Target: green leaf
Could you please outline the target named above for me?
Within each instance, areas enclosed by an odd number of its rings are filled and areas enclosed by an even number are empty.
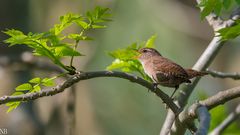
[[[240,0],[235,0],[238,5],[240,5]],[[229,1],[230,1],[231,0],[229,0]]]
[[[93,10],[95,11],[89,12],[87,12],[86,15],[90,23],[94,24],[97,23],[105,22],[111,20],[107,18],[109,18],[109,14],[107,13],[109,10],[109,8],[105,8],[97,7]]]
[[[17,102],[12,102],[6,103],[6,107],[7,105],[9,107],[7,111],[7,113],[11,112],[12,110],[17,108],[20,104],[22,102],[19,101],[15,101]],[[17,91],[18,92],[14,92],[11,96],[15,96],[25,94],[23,92]]]
[[[151,36],[147,41],[145,47],[154,48],[155,47],[154,43],[157,36],[155,35]]]
[[[231,7],[232,0],[223,0],[223,6],[225,9],[229,9],[230,5]]]
[[[218,32],[222,38],[221,40],[224,41],[231,39],[233,39],[240,35],[240,23],[236,25],[231,27],[224,28],[219,30]]]
[[[70,47],[66,45],[62,44],[63,45],[57,46],[54,48],[54,55],[59,58],[63,57],[64,56],[84,56]]]
[[[37,77],[32,79],[28,82],[32,83],[39,84],[41,83],[41,78]]]
[[[222,8],[222,4],[220,0],[201,0],[200,4],[198,6],[202,8],[203,8],[201,12],[201,19],[203,19],[212,12],[215,12],[218,16],[220,13]]]
[[[28,83],[23,83],[25,84],[22,84],[16,87],[15,90],[18,91],[25,91],[32,90],[32,85]]]
[[[87,36],[82,36],[79,34],[70,34],[69,33],[68,38],[72,39],[76,41],[83,40],[91,40],[93,39]]]
[[[216,2],[214,9],[215,12],[217,16],[219,16],[221,12],[222,8],[222,4],[219,0],[219,2]]]
[[[104,25],[92,25],[92,28],[96,29],[105,28],[107,27]]]
[[[18,30],[13,29],[9,30],[7,30],[2,32],[10,36],[15,36],[24,35],[24,33]]]
[[[55,84],[53,80],[54,79],[48,78],[44,78],[42,81],[42,85],[47,86],[48,87],[56,85]]]
[[[84,21],[80,20],[81,21],[76,21],[76,23],[84,29],[88,29],[89,28],[89,24]]]
[[[31,93],[36,92],[37,92],[41,91],[41,87],[39,85],[35,85],[31,91]]]
[[[77,21],[84,19],[79,15],[71,13],[69,13],[65,14],[66,15],[60,17],[60,22],[62,23],[54,25],[54,26],[51,30],[50,28],[50,32],[54,34],[55,35],[59,35],[62,31],[75,22],[79,22]]]
[[[17,101],[19,102],[11,102],[6,104],[6,106],[8,106],[9,107],[7,111],[7,113],[8,113],[15,109],[19,106],[21,102]]]

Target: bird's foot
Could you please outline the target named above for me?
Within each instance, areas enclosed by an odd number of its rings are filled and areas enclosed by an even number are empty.
[[[157,91],[158,86],[157,88],[158,84],[157,83],[153,83],[154,91]]]

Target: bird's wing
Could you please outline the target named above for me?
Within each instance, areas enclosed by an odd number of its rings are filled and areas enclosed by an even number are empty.
[[[154,63],[154,69],[157,73],[158,79],[160,79],[162,81],[173,78],[182,78],[182,79],[187,81],[188,79],[188,75],[184,69],[179,65],[166,58],[162,57],[161,59],[158,58],[152,59],[153,65]]]

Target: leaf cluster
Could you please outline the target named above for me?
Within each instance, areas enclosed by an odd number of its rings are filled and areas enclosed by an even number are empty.
[[[220,16],[221,12],[223,9],[228,10],[234,2],[238,5],[240,5],[240,0],[201,0],[198,6],[198,7],[202,8],[201,15],[201,19],[203,19],[207,16],[212,12],[213,12],[217,15]]]
[[[20,85],[15,88],[15,92],[11,95],[13,96],[20,95],[27,93],[31,93],[38,92],[42,89],[41,88],[45,86],[46,87],[50,87],[55,85],[54,80],[55,78],[56,80],[56,77],[48,78],[44,78],[42,79],[38,77],[31,79],[28,83],[24,83]],[[12,110],[17,108],[20,104],[22,102],[19,101],[15,102],[10,102],[5,105],[9,107],[7,111],[8,112],[12,111]]]
[[[9,44],[9,46],[21,45],[25,45],[33,50],[33,54],[37,56],[43,56],[49,59],[55,64],[66,70],[70,74],[74,73],[76,69],[72,66],[73,58],[76,56],[84,56],[76,50],[77,46],[80,41],[91,40],[93,39],[86,34],[87,30],[94,29],[105,28],[104,22],[109,21],[110,14],[108,13],[109,9],[107,8],[96,7],[93,11],[88,11],[85,15],[81,15],[72,13],[68,13],[60,17],[60,23],[56,24],[46,32],[38,33],[34,33],[30,32],[26,34],[19,30],[11,29],[3,32],[9,36],[9,38],[5,40],[5,43]],[[55,85],[53,80],[65,74],[64,73],[57,76],[50,78],[44,78],[42,79],[38,77],[32,79],[27,83],[22,84],[16,87],[15,92],[11,95],[20,95],[28,93],[39,92],[41,89],[41,87],[49,87]],[[73,25],[77,25],[79,29],[79,33],[70,33],[64,34],[63,30]],[[9,108],[7,111],[8,113],[19,106],[21,102],[20,101],[16,102],[11,102],[6,104]],[[64,57],[71,57],[70,65],[64,65],[60,60]]]
[[[91,40],[91,38],[86,35],[86,30],[93,29],[103,28],[107,27],[101,23],[109,21],[108,16],[109,18],[109,12],[108,14],[109,9],[107,8],[96,7],[95,10],[87,12],[85,16],[80,15],[72,13],[68,13],[60,17],[60,24],[55,24],[53,28],[46,32],[40,33],[31,33],[25,34],[19,30],[11,29],[3,32],[10,37],[4,41],[10,45],[8,46],[21,45],[25,45],[33,49],[33,53],[38,56],[44,56],[48,58],[55,64],[70,72],[74,69],[69,66],[64,65],[60,60],[61,58],[71,56],[71,57],[78,56],[82,56],[82,54],[76,50],[76,47],[81,40]],[[79,33],[75,33],[63,34],[63,31],[74,24],[80,27]],[[69,39],[75,42],[65,42],[65,39]]]

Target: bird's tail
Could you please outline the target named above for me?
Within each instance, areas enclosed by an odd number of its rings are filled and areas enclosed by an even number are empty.
[[[189,79],[196,77],[201,76],[207,75],[208,73],[204,71],[198,71],[191,69],[185,69],[185,70],[187,73],[189,77]]]

